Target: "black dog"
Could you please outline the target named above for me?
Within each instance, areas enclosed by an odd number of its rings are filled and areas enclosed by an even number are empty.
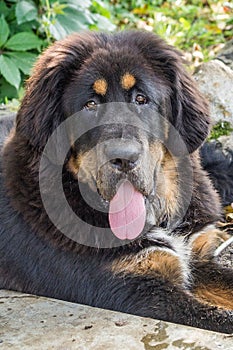
[[[126,32],[113,35],[91,34],[73,35],[49,48],[38,61],[28,82],[25,96],[17,116],[15,128],[11,133],[3,148],[0,209],[0,288],[12,289],[160,319],[228,333],[233,332],[233,273],[216,264],[212,253],[226,236],[214,227],[221,214],[220,200],[200,162],[199,149],[208,134],[209,128],[208,107],[183,67],[182,60],[178,52],[153,34],[141,32]]]
[[[206,142],[201,149],[200,155],[201,153],[202,164],[203,168],[208,172],[216,190],[219,192],[222,204],[225,206],[229,205],[233,200],[233,151],[229,149],[224,150],[220,142],[211,142]]]

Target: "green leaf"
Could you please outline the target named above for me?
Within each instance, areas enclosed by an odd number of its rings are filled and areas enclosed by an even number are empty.
[[[37,18],[37,9],[34,2],[29,0],[21,0],[23,1],[19,1],[16,6],[16,15],[17,23],[20,24],[24,23],[25,22],[31,21]]]
[[[84,29],[90,24],[92,24],[94,23],[90,12],[89,11],[85,11],[75,10],[75,9],[71,7],[67,7],[64,11],[64,16],[59,16],[59,21],[62,17],[66,17],[67,23],[70,19],[71,23],[71,26],[72,30]],[[77,25],[77,29],[76,28]]]
[[[28,75],[31,73],[31,69],[37,57],[37,55],[29,52],[9,52],[5,54],[14,62],[14,63],[24,74]]]
[[[60,21],[56,19],[54,22],[55,23],[50,24],[49,29],[50,32],[54,39],[59,40],[63,38],[67,35],[67,31],[64,29],[63,24],[59,22]]]
[[[0,2],[0,13],[4,15],[6,18],[10,10],[9,9],[6,5],[5,2],[1,1]]]
[[[6,42],[10,32],[9,27],[3,15],[2,15],[0,19],[0,47],[4,45],[5,41]]]
[[[65,9],[64,10],[64,15],[58,15],[50,26],[50,31],[53,37],[57,40],[64,38],[67,34],[78,31],[87,29],[88,28],[88,24],[94,23],[91,17],[86,15],[86,14],[69,7]]]
[[[28,22],[25,22],[19,25],[15,18],[15,20],[10,23],[10,28],[12,35],[12,36],[17,33],[26,32],[32,33],[32,28],[38,28],[38,22],[36,20]]]
[[[6,44],[5,47],[11,50],[16,51],[26,51],[32,49],[38,48],[42,45],[42,41],[34,34],[29,32],[23,32],[16,34],[9,39]]]
[[[85,9],[89,8],[91,5],[92,1],[90,0],[84,0],[86,1],[80,0],[65,0],[61,2],[63,3],[67,3],[69,5],[74,5],[76,9],[81,9],[79,8]]]
[[[105,17],[102,16],[98,14],[93,14],[93,18],[96,22],[96,24],[99,30],[110,31],[112,31],[116,29],[116,26],[112,23]]]
[[[8,83],[3,77],[4,76],[0,76],[0,104],[2,101],[3,103],[6,98],[9,99],[11,99],[16,97],[18,96],[16,88]]]
[[[97,13],[109,19],[111,18],[111,13],[107,7],[106,9],[106,3],[104,3],[104,2],[100,0],[97,0],[92,2],[92,7],[95,11]]]
[[[13,61],[9,58],[4,55],[1,55],[0,58],[0,71],[2,75],[6,80],[8,82],[12,85],[17,89],[18,89],[20,84],[21,78],[19,70],[15,65]]]

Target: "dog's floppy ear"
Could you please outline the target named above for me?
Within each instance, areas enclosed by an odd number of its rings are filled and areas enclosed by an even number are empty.
[[[64,115],[62,103],[62,98],[65,87],[70,81],[74,73],[78,71],[86,57],[91,51],[91,43],[93,39],[92,35],[86,33],[85,38],[82,35],[74,34],[61,41],[54,44],[43,53],[35,65],[31,78],[27,82],[25,95],[16,119],[16,132],[26,138],[31,145],[39,149],[44,147],[49,137],[55,129],[64,119]]]
[[[170,89],[171,112],[169,118],[169,120],[180,134],[187,147],[188,152],[191,153],[199,147],[208,135],[210,122],[209,115],[208,106],[205,100],[198,90],[194,81],[190,75],[186,72],[180,52],[173,47],[168,45],[166,42],[154,34],[150,33],[141,32],[137,37],[136,45],[138,46],[157,77]]]
[[[174,75],[175,79],[172,85],[172,90],[173,92],[171,97],[172,117],[171,121],[175,128],[180,134],[187,147],[188,152],[191,153],[197,149],[201,145],[208,135],[210,124],[209,112],[207,103],[204,98],[200,93],[196,86],[196,84],[192,77],[187,74],[180,60],[176,61]]]

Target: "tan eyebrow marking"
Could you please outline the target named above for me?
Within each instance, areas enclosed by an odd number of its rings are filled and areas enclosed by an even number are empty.
[[[103,96],[105,95],[107,91],[108,85],[105,79],[99,79],[95,81],[93,85],[93,88],[96,93],[101,95]]]
[[[128,90],[134,86],[136,82],[136,81],[135,77],[131,74],[129,73],[125,73],[122,77],[121,82],[121,86],[122,84],[123,89]]]

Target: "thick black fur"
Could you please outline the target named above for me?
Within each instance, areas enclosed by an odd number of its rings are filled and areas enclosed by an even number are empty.
[[[205,143],[201,149],[201,153],[202,165],[204,169],[208,172],[210,177],[213,182],[214,186],[220,195],[223,206],[226,206],[232,203],[233,199],[233,151],[229,149],[224,150],[220,142],[212,142],[214,141]]]
[[[41,56],[27,85],[26,93],[16,119],[16,125],[4,147],[1,164],[0,197],[0,288],[16,290],[160,319],[227,333],[233,333],[233,311],[226,307],[233,292],[233,273],[216,264],[213,258],[214,247],[206,251],[204,247],[193,249],[193,242],[201,235],[205,236],[205,230],[210,230],[222,214],[219,199],[206,173],[200,166],[199,149],[209,132],[209,119],[207,105],[183,67],[180,54],[155,35],[141,32],[127,32],[110,35],[89,33],[72,36],[63,41],[56,43]],[[42,152],[50,135],[63,120],[83,108],[88,117],[95,117],[86,107],[88,101],[95,100],[99,104],[107,102],[120,102],[135,103],[135,93],[145,94],[156,115],[161,115],[178,130],[186,145],[193,169],[193,192],[187,212],[180,217],[185,199],[185,182],[179,187],[180,203],[174,201],[177,211],[172,213],[173,206],[170,202],[178,194],[172,192],[168,195],[165,188],[160,197],[154,195],[152,205],[149,199],[150,185],[159,193],[158,186],[162,186],[159,170],[169,158],[163,147],[158,144],[164,163],[156,168],[159,161],[157,148],[152,152],[155,162],[156,184],[149,185],[142,176],[142,166],[129,176],[133,184],[146,198],[148,211],[156,207],[149,229],[144,231],[137,240],[116,248],[106,249],[83,246],[64,236],[52,223],[45,212],[41,198],[38,181],[39,165]],[[79,143],[73,143],[63,168],[63,184],[67,199],[75,212],[84,220],[97,227],[108,227],[107,216],[89,207],[82,199],[77,179],[69,167],[71,157],[81,153],[100,140],[123,134],[122,126],[89,132]],[[114,170],[107,164],[104,172],[100,172],[96,181],[99,193],[105,199],[111,199],[116,190],[117,181],[123,176]],[[197,297],[194,291],[204,284],[209,290],[215,286],[227,297],[223,305]],[[137,85],[130,90],[123,91],[119,83],[119,77],[128,71],[136,77]],[[54,177],[48,178],[48,190],[58,211],[63,211],[52,194],[56,186],[56,164],[48,158],[48,166],[54,170]],[[109,89],[105,96],[95,96],[92,87],[95,80],[104,77],[109,84]],[[175,140],[170,137],[171,127],[168,134],[168,144],[180,160],[188,156],[176,151]],[[127,142],[133,138],[140,142],[140,136],[131,128],[124,128]],[[163,251],[161,264],[154,264]],[[218,191],[223,193],[223,187],[217,182]],[[148,165],[141,154],[139,162]],[[154,143],[143,136],[150,146]],[[2,137],[6,137],[4,122]],[[230,194],[223,201],[232,199]],[[232,180],[230,171],[227,176]],[[171,188],[173,180],[169,178]],[[174,219],[178,222],[174,228]]]

